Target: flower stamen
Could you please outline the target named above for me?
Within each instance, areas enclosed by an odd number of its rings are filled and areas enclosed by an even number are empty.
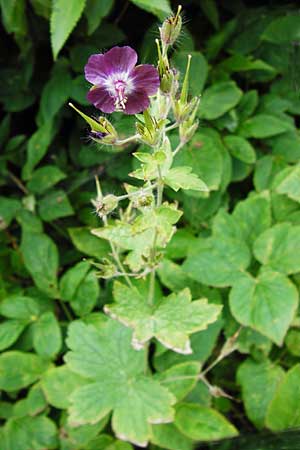
[[[115,103],[114,103],[117,110],[125,110],[125,105],[127,101],[127,97],[125,94],[126,84],[124,81],[120,80],[119,80],[115,82],[115,93],[116,91]]]

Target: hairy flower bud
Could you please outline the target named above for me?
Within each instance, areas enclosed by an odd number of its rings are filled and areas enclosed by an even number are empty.
[[[98,270],[95,274],[98,278],[109,279],[114,277],[117,276],[118,272],[116,265],[110,260],[107,258],[103,258],[100,263],[92,261],[91,264],[97,268]]]
[[[104,117],[100,116],[97,120],[90,117],[84,114],[71,103],[68,104],[87,122],[91,129],[89,133],[89,137],[96,142],[102,144],[113,145],[116,141],[118,137],[117,132],[111,123]]]
[[[173,15],[167,18],[159,29],[160,33],[160,36],[163,44],[167,46],[169,45],[173,45],[177,39],[180,33],[182,25],[182,19],[180,13],[182,8],[179,4],[176,15]]]
[[[141,141],[151,146],[155,146],[159,141],[161,134],[161,129],[164,122],[162,121],[157,122],[155,118],[151,116],[151,115],[147,109],[143,113],[144,118],[144,122],[136,122],[136,128],[138,133]]]
[[[118,205],[118,198],[112,194],[110,194],[100,198],[95,199],[97,200],[92,200],[92,204],[95,206],[97,215],[102,218],[102,217],[106,216],[114,210]]]

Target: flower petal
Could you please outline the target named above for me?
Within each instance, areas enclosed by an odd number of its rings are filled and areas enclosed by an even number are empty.
[[[140,91],[144,90],[148,95],[154,95],[157,91],[159,87],[160,83],[159,76],[157,69],[152,65],[148,64],[144,64],[136,67],[131,71],[130,77],[134,85],[134,88]]]
[[[150,101],[147,95],[144,91],[134,91],[129,95],[125,106],[125,111],[124,109],[125,114],[136,114],[141,112],[148,108]]]
[[[105,89],[101,87],[95,87],[97,88],[93,88],[88,92],[87,97],[88,101],[91,103],[97,108],[106,113],[112,113],[115,109],[114,101],[113,97],[111,97]]]
[[[86,80],[95,85],[101,85],[106,79],[110,72],[110,68],[105,64],[105,58],[103,54],[92,54],[89,58],[87,63],[84,68]]]
[[[137,54],[134,49],[128,46],[118,47],[120,46],[115,46],[104,54],[105,62],[106,67],[110,67],[110,74],[116,72],[129,72],[133,69],[137,62]]]

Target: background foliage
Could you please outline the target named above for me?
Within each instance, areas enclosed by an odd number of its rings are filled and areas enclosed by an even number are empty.
[[[300,426],[300,339],[298,305],[300,258],[300,139],[297,126],[300,113],[299,62],[300,16],[296,5],[265,4],[252,2],[195,0],[183,2],[186,20],[180,43],[174,50],[173,61],[183,69],[188,52],[193,54],[190,95],[203,95],[199,114],[200,126],[192,142],[177,157],[177,164],[190,166],[208,185],[210,194],[166,191],[169,198],[178,200],[184,213],[159,272],[158,290],[168,293],[190,287],[194,298],[205,295],[210,302],[223,304],[222,318],[191,338],[194,354],[187,356],[175,354],[159,346],[153,347],[152,365],[158,381],[170,374],[197,374],[200,367],[216,359],[225,340],[240,330],[235,352],[220,362],[209,374],[210,383],[226,391],[231,397],[219,396],[195,377],[191,382],[168,386],[179,401],[174,425],[153,425],[150,448],[189,449],[194,441],[209,441],[261,429],[280,430]],[[94,197],[94,174],[99,175],[104,192],[122,194],[120,186],[136,166],[130,155],[135,148],[129,146],[120,154],[107,153],[86,141],[83,122],[65,105],[69,99],[90,113],[85,97],[88,87],[83,75],[83,68],[89,55],[127,42],[139,51],[141,61],[155,63],[155,39],[158,20],[164,19],[176,5],[164,0],[100,1],[88,0],[1,0],[2,23],[1,42],[0,98],[5,113],[0,126],[0,185],[1,270],[0,281],[0,390],[1,443],[3,450],[82,449],[130,450],[131,445],[115,439],[107,420],[74,428],[67,423],[68,398],[81,379],[61,363],[67,350],[66,333],[71,321],[68,345],[80,358],[85,351],[77,340],[88,336],[81,321],[99,325],[103,319],[101,307],[112,300],[111,282],[99,282],[91,265],[83,258],[102,259],[109,250],[106,242],[91,235],[89,229],[100,225],[89,201]],[[134,119],[115,114],[113,121],[124,136],[134,125]]]

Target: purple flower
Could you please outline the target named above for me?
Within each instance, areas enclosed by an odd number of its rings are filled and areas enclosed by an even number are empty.
[[[126,114],[134,114],[142,112],[148,107],[150,102],[149,97],[157,92],[160,83],[157,69],[153,65],[145,64],[136,66],[137,60],[137,53],[129,46],[120,47],[116,46],[104,54],[97,54],[91,55],[85,68],[85,77],[93,86],[88,93],[87,98],[95,107],[106,113],[111,113],[114,111],[122,111]]]

